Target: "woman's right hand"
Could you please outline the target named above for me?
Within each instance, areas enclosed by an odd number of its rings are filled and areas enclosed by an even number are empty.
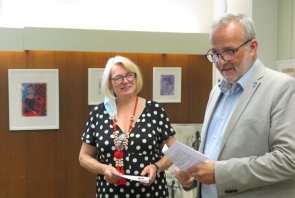
[[[117,175],[119,175],[122,174],[118,172],[117,169],[111,166],[107,165],[105,165],[104,174],[104,179],[109,183],[116,184],[121,177]]]
[[[115,184],[121,178],[117,175],[121,175],[120,174],[115,167],[105,164],[100,163],[96,158],[96,155],[98,155],[96,147],[93,146],[89,144],[83,142],[80,150],[79,157],[79,161],[82,167],[86,168],[88,170],[93,173],[101,175],[104,175],[104,178],[107,182]]]

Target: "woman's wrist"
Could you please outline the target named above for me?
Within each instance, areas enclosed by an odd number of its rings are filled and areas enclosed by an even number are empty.
[[[159,166],[155,163],[151,164],[156,167],[156,172],[158,172],[156,173],[161,172],[161,170]]]

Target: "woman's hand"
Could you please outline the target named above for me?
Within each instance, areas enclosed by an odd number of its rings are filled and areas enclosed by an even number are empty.
[[[96,147],[93,146],[85,143],[83,142],[81,147],[79,155],[79,159],[80,165],[88,170],[93,173],[101,175],[104,175],[104,179],[108,182],[114,184],[116,184],[121,177],[117,176],[120,175],[120,174],[115,167],[110,166],[99,162],[95,157],[97,155],[98,155]]]
[[[148,176],[149,178],[149,183],[140,183],[146,186],[150,186],[154,181],[156,179],[157,173],[157,167],[155,165],[151,164],[147,166],[146,166],[141,173],[141,176]]]
[[[111,166],[107,165],[105,165],[104,170],[104,174],[103,172],[104,178],[108,183],[116,184],[121,177],[117,175],[119,175],[122,174],[118,172],[117,169]]]

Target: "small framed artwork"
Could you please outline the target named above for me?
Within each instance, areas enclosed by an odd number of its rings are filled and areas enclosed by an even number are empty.
[[[101,82],[104,69],[105,68],[88,68],[88,105],[96,105],[102,102],[103,100],[103,98],[101,92]]]
[[[59,86],[58,69],[8,69],[9,100],[9,126],[10,130],[26,130],[59,129]]]
[[[153,100],[160,103],[180,103],[181,101],[181,67],[154,67],[153,70]]]
[[[290,59],[288,60],[282,60],[277,62],[277,70],[279,71],[287,74],[294,78],[295,78],[295,59]]]

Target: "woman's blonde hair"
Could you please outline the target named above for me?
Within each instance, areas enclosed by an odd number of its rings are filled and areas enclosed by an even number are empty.
[[[110,83],[111,77],[111,70],[113,66],[117,64],[121,65],[129,72],[134,72],[136,75],[136,94],[138,94],[141,90],[143,86],[143,80],[141,72],[138,66],[129,59],[125,57],[121,56],[114,56],[116,57],[112,57],[108,60],[104,70],[101,83],[101,87],[102,95],[105,96],[112,98],[115,98],[114,94],[111,88],[111,81]]]

